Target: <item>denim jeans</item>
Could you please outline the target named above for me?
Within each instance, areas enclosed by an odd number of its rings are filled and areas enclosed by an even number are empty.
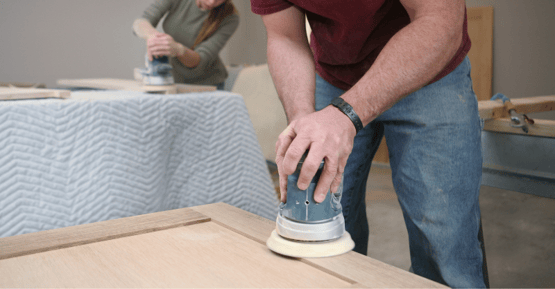
[[[389,152],[393,183],[401,207],[408,232],[411,258],[411,270],[416,274],[452,287],[483,287],[488,284],[483,246],[480,211],[478,199],[482,172],[481,127],[476,99],[470,76],[470,63],[468,57],[453,72],[436,82],[428,85],[405,97],[361,130],[355,138],[353,150],[348,160],[344,174],[344,191],[341,201],[346,222],[346,227],[356,244],[355,251],[366,255],[369,232],[366,212],[365,193],[371,162],[384,134]],[[345,92],[317,76],[315,105],[317,110],[323,109],[336,97]]]

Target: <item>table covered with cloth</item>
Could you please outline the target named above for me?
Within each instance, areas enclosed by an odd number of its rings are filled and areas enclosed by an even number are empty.
[[[219,91],[213,92],[167,95],[108,90],[104,91],[74,91],[69,99],[47,99],[0,101],[0,237],[15,235],[161,211],[218,202],[223,202],[272,220],[276,216],[278,203],[270,176],[245,105],[240,95]]]

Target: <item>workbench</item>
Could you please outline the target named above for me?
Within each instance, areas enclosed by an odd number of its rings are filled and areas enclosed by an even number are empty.
[[[189,208],[185,208],[95,223],[9,237],[0,238],[0,287],[74,287],[78,288],[89,287],[207,287],[211,288],[226,287],[243,288],[247,287],[314,288],[410,287],[431,288],[444,286],[437,283],[357,253],[351,252],[334,257],[303,259],[284,257],[271,252],[265,245],[266,240],[275,226],[274,222],[223,203],[218,203]]]
[[[181,94],[151,94],[143,92],[106,90],[102,91],[73,91],[65,99],[36,99],[0,101],[0,237],[10,236],[125,217],[217,202],[224,202],[267,218],[276,218],[278,202],[274,187],[243,100],[240,95],[219,91]]]

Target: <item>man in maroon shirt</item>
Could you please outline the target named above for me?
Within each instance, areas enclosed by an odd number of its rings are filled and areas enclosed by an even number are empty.
[[[251,0],[252,12],[262,15],[268,38],[268,62],[271,74],[290,125],[279,137],[276,147],[282,201],[286,201],[287,176],[293,173],[303,153],[309,150],[298,181],[299,189],[307,188],[321,161],[325,159],[325,166],[315,192],[315,201],[321,202],[329,190],[336,192],[344,175],[342,203],[347,229],[356,243],[355,251],[366,255],[368,239],[368,228],[364,201],[366,183],[372,159],[383,135],[387,141],[394,184],[407,226],[411,253],[412,271],[427,278],[455,287],[483,287],[488,285],[478,200],[481,177],[481,129],[476,100],[470,77],[470,64],[466,55],[471,46],[467,31],[464,0],[437,1],[420,0]],[[312,29],[310,45],[305,32],[305,14]]]

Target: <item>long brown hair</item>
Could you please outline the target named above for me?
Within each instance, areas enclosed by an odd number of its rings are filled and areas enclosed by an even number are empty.
[[[223,20],[228,16],[234,14],[238,14],[237,10],[230,0],[227,0],[219,6],[210,10],[208,18],[204,22],[198,35],[191,49],[193,49],[199,44],[208,38],[216,31]]]

